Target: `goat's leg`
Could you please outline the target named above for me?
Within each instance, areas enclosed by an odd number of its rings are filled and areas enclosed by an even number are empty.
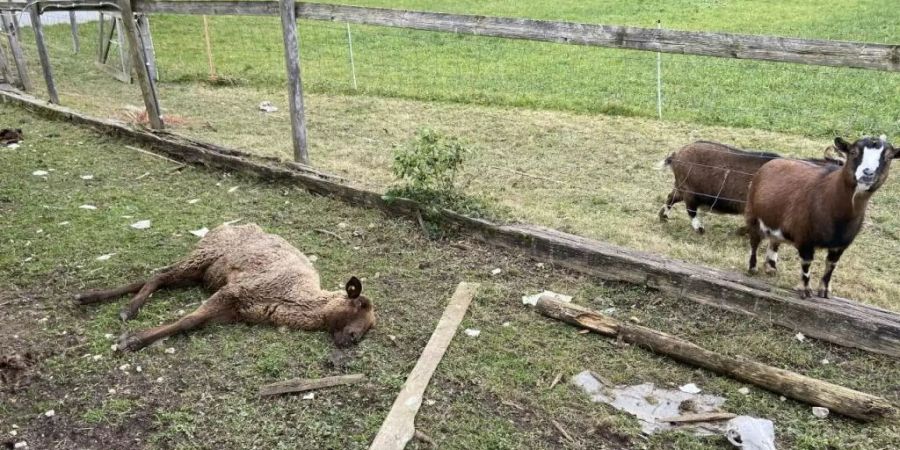
[[[770,240],[768,248],[766,254],[766,261],[765,272],[770,275],[773,275],[777,273],[777,266],[778,254],[780,243]]]
[[[798,250],[801,261],[801,274],[802,286],[800,292],[801,298],[808,298],[812,295],[809,287],[810,273],[810,267],[814,257],[815,252],[815,248],[810,246],[800,246]]]
[[[699,214],[699,203],[695,201],[690,198],[686,198],[685,203],[688,215],[691,219],[691,225],[694,230],[699,234],[705,234],[705,229],[700,219]]]
[[[670,216],[671,211],[674,204],[683,200],[680,193],[677,189],[673,189],[668,195],[664,206],[660,209],[659,213],[659,217],[660,221],[664,222],[668,220]]]
[[[822,298],[830,298],[830,283],[833,272],[838,262],[846,248],[840,248],[838,249],[829,249],[828,252],[826,262],[826,269],[820,284],[820,288],[817,295]]]
[[[98,303],[110,299],[118,297],[125,294],[138,292],[145,284],[147,282],[142,280],[129,284],[120,287],[102,290],[95,290],[82,293],[76,295],[75,300],[78,304],[84,305]]]
[[[749,263],[748,272],[752,274],[757,273],[757,260],[758,248],[761,241],[762,237],[759,231],[751,227],[748,227],[749,236],[750,240],[750,248]]]
[[[194,311],[171,323],[151,328],[131,334],[123,334],[119,339],[117,346],[118,351],[137,351],[161,339],[180,333],[186,332],[214,322],[221,323],[233,322],[237,318],[234,301],[228,294],[224,294],[220,290]]]
[[[165,287],[184,286],[199,283],[202,279],[205,267],[187,266],[176,265],[165,270],[151,277],[140,289],[128,304],[122,308],[119,315],[122,320],[126,321],[134,318],[138,311],[147,301],[152,293],[161,288]]]

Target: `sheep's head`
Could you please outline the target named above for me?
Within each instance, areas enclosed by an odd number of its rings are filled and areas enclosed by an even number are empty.
[[[373,305],[369,299],[361,294],[362,286],[358,278],[352,277],[345,286],[346,295],[332,311],[329,317],[329,330],[335,343],[339,347],[346,347],[358,343],[376,323],[376,318]]]

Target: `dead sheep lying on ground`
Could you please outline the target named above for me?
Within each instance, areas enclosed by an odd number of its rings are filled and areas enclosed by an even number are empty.
[[[344,347],[359,342],[376,322],[374,307],[369,299],[361,295],[362,287],[360,280],[353,276],[342,291],[326,291],[321,288],[319,275],[307,257],[281,237],[266,233],[254,223],[240,226],[223,225],[208,233],[188,257],[166,268],[146,281],[140,281],[112,289],[87,292],[77,296],[76,301],[81,304],[91,304],[130,293],[137,293],[119,315],[124,320],[132,319],[154,291],[164,287],[203,284],[215,293],[196,310],[174,322],[123,336],[118,340],[119,351],[136,351],[166,337],[198,328],[209,323],[228,323],[239,322],[269,324],[304,330],[329,332],[337,346]]]

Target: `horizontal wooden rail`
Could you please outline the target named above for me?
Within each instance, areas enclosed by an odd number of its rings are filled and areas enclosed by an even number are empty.
[[[443,220],[459,226],[472,237],[495,246],[511,248],[574,270],[604,279],[645,285],[675,297],[754,317],[764,321],[777,324],[832,343],[900,358],[900,314],[842,298],[820,299],[801,299],[796,294],[738,274],[687,263],[656,255],[648,254],[545,228],[523,225],[500,225],[444,210]],[[416,218],[421,206],[407,199],[385,199],[382,194],[347,185],[327,175],[271,159],[256,157],[237,151],[167,133],[155,133],[134,129],[120,123],[90,117],[64,107],[48,104],[25,94],[0,86],[0,100],[12,102],[49,117],[92,127],[107,135],[116,135],[143,144],[156,151],[179,161],[230,171],[241,171],[269,181],[281,180],[298,184],[312,193],[333,197],[353,205],[378,208],[392,215]]]
[[[297,17],[302,19],[341,22],[432,31],[624,49],[727,58],[771,61],[813,65],[856,68],[899,72],[900,68],[900,45],[707,32],[675,30],[484,16],[413,11],[314,3],[296,3]],[[278,1],[178,1],[132,0],[135,12],[150,14],[245,15],[278,16]],[[41,10],[98,10],[102,1],[81,0],[74,2],[50,0],[41,2]],[[25,2],[0,2],[0,9],[21,9]]]

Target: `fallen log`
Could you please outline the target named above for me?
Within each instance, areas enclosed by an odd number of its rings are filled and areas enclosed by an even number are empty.
[[[262,386],[259,391],[260,397],[307,391],[343,385],[358,383],[365,380],[364,374],[353,374],[328,377],[317,379],[306,379],[298,378],[270,384]]]
[[[891,403],[882,398],[743,358],[725,356],[703,348],[683,339],[649,328],[620,321],[584,307],[541,297],[536,304],[536,309],[543,315],[639,346],[688,364],[704,368],[760,387],[815,406],[822,406],[843,415],[866,421],[871,421],[896,414],[896,410]]]
[[[402,450],[415,434],[414,420],[423,399],[424,392],[432,376],[456,332],[480,284],[461,282],[458,286],[420,357],[405,383],[371,445],[369,450]]]

